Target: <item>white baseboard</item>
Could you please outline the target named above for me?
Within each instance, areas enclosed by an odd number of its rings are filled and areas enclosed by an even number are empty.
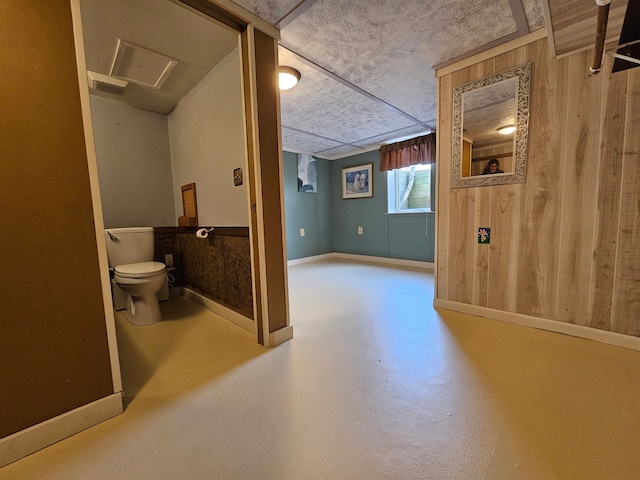
[[[288,266],[296,265],[306,263],[318,261],[328,259],[334,258],[334,253],[329,253],[325,254],[313,256],[290,260],[287,261]]]
[[[121,392],[119,392],[68,412],[4,438],[0,439],[0,467],[8,464],[100,423],[124,412]]]
[[[440,299],[434,299],[433,305],[437,308],[441,308],[509,323],[577,337],[624,348],[640,351],[640,338],[608,331],[536,317],[493,309]]]
[[[238,313],[204,296],[183,286],[182,291],[183,296],[203,306],[211,311],[251,333],[255,335],[255,322],[241,314]]]
[[[424,269],[434,271],[434,263],[421,261],[398,259],[394,258],[360,255],[334,252],[332,253],[291,260],[287,262],[289,266],[305,263],[313,262],[325,259],[331,259],[336,258],[368,263],[388,264],[411,267]]]

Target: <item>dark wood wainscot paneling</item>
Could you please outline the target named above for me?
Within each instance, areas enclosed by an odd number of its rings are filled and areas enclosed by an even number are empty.
[[[175,270],[171,271],[176,279],[174,286],[186,287],[253,320],[253,301],[249,231],[248,227],[216,227],[206,239],[196,238],[197,227],[162,227],[155,229],[156,260],[163,261],[166,253],[173,253]]]

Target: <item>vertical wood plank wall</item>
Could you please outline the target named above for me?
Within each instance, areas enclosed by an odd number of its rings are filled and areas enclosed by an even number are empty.
[[[609,56],[600,76],[589,76],[587,72],[592,52],[587,51],[559,59],[550,59],[546,38],[443,76],[439,78],[438,168],[439,174],[437,266],[437,298],[636,336],[640,333],[640,67],[610,75],[612,62]],[[455,86],[529,62],[532,66],[527,173],[526,183],[512,185],[450,189],[452,93]],[[477,244],[478,227],[491,227],[491,245]]]

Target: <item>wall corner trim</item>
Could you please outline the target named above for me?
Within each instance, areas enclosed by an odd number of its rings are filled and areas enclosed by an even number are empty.
[[[514,39],[506,43],[494,47],[467,58],[462,59],[457,62],[450,64],[442,64],[434,66],[436,78],[444,76],[467,67],[516,49],[547,37],[547,29],[543,27],[528,34]]]
[[[293,338],[293,326],[289,325],[270,333],[269,336],[270,337],[269,346],[270,348],[275,347]]]
[[[255,335],[255,321],[231,309],[192,290],[183,286],[182,291],[182,295],[186,298],[202,306],[232,323]]]
[[[1,439],[0,440],[0,468],[8,464],[100,423],[122,413],[123,409],[122,393],[118,392],[86,405],[80,407]]]
[[[482,317],[503,322],[567,335],[636,351],[640,351],[640,338],[613,332],[601,330],[589,327],[515,313],[441,299],[436,298],[433,303],[434,307]]]

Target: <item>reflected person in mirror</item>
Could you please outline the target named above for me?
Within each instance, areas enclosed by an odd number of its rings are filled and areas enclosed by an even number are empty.
[[[494,158],[494,159],[489,160],[482,172],[482,175],[501,173],[504,173],[504,171],[500,169],[500,167],[499,160]]]

